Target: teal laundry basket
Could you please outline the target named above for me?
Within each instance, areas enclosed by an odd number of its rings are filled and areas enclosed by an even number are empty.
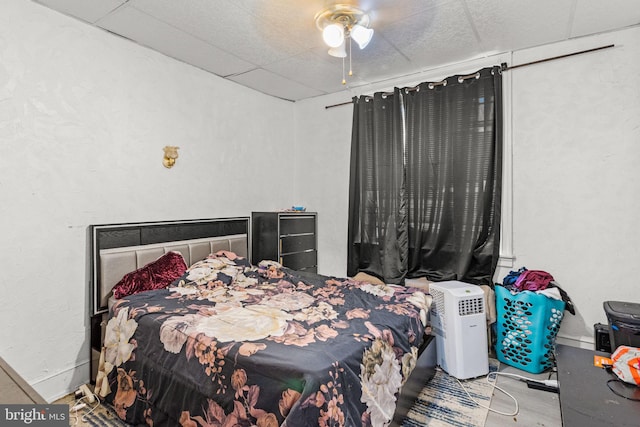
[[[496,301],[496,355],[499,361],[534,374],[541,373],[554,365],[553,353],[555,345],[555,340],[564,312],[565,302],[530,291],[523,291],[513,294],[504,287],[495,285]]]

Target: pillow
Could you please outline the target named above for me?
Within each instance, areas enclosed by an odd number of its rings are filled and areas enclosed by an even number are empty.
[[[376,285],[382,285],[386,284],[383,281],[376,277],[364,272],[358,272],[353,278],[354,280],[359,281],[367,282]]]
[[[114,297],[118,299],[141,292],[149,290],[166,288],[175,280],[183,275],[187,268],[184,258],[179,252],[170,251],[165,254],[154,261],[132,272],[126,274],[112,289]]]
[[[417,278],[405,279],[405,286],[408,287],[418,288],[427,293],[429,292],[429,287],[432,282],[428,279],[425,277],[421,277]]]

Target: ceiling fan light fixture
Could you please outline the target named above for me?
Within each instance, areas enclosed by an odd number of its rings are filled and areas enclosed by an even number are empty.
[[[355,24],[351,30],[350,35],[353,40],[357,43],[360,49],[364,49],[368,45],[372,38],[374,31],[373,29],[367,28],[361,25]]]
[[[339,46],[344,44],[344,27],[338,24],[330,24],[324,28],[322,33],[324,42],[331,48],[338,48]]]
[[[316,14],[314,19],[317,28],[322,32],[322,36],[325,44],[329,46],[328,54],[333,57],[342,58],[343,77],[342,84],[346,85],[345,66],[345,58],[349,58],[349,76],[353,75],[351,68],[351,40],[353,39],[358,45],[360,49],[364,49],[368,45],[372,38],[374,31],[369,28],[370,23],[368,15],[361,10],[349,4],[337,4]],[[349,52],[347,53],[346,49],[347,41],[349,44]]]
[[[328,50],[328,54],[334,57],[343,58],[347,56],[346,48],[346,44],[343,39],[343,41],[340,45],[336,47],[332,47]]]

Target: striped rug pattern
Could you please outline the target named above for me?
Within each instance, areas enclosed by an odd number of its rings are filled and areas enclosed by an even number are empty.
[[[77,412],[73,411],[70,411],[70,426],[83,427],[129,427],[129,425],[120,420],[112,409],[106,405],[100,404],[91,404]]]
[[[480,407],[472,401],[455,378],[450,376],[443,371],[438,370],[432,379],[421,392],[415,404],[409,411],[401,426],[406,427],[483,427],[488,414],[488,409]],[[473,399],[485,406],[489,407],[493,391],[493,387],[484,376],[475,379],[462,381],[462,383]],[[500,363],[494,359],[489,359],[489,372],[497,371]]]

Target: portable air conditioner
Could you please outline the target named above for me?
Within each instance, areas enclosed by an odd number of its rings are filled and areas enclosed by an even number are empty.
[[[429,291],[433,299],[431,307],[431,322],[432,330],[436,337],[437,364],[450,375],[460,379],[467,379],[488,374],[488,349],[484,293],[480,287],[457,281],[449,281],[430,284]]]

